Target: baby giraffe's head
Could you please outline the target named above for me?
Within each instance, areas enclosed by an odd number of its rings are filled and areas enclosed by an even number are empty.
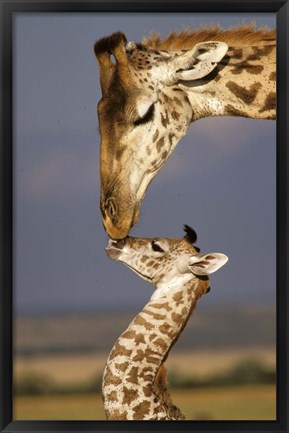
[[[128,237],[122,240],[115,241],[110,240],[106,250],[109,257],[113,259],[124,263],[142,278],[156,286],[155,297],[158,297],[157,293],[161,295],[192,280],[204,280],[203,288],[206,293],[209,289],[209,284],[208,275],[216,271],[226,263],[228,259],[226,255],[219,253],[200,254],[200,249],[194,245],[197,239],[197,235],[193,229],[186,225],[184,227],[186,234],[182,239],[166,238],[144,238]]]

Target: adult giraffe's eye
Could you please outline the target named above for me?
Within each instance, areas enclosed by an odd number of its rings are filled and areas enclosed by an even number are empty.
[[[133,122],[134,124],[134,126],[136,126],[147,123],[153,119],[154,115],[155,108],[154,104],[152,104],[144,116],[144,117],[138,119]]]
[[[153,251],[160,252],[165,252],[156,241],[152,241],[152,243],[151,243]]]

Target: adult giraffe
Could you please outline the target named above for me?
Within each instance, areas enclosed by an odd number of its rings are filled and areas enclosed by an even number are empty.
[[[122,239],[127,236],[131,228],[138,220],[140,205],[149,184],[170,155],[181,138],[185,136],[191,122],[203,117],[214,116],[238,116],[263,119],[276,119],[276,30],[258,29],[247,25],[225,30],[218,27],[203,28],[192,31],[185,30],[178,34],[172,32],[164,41],[155,35],[139,44],[132,42],[128,43],[124,34],[118,32],[97,42],[94,47],[100,70],[100,78],[102,97],[98,105],[98,111],[101,140],[100,163],[101,191],[101,209],[104,227],[111,239]]]

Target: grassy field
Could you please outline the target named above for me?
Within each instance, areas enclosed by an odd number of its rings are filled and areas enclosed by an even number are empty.
[[[69,383],[93,380],[97,375],[101,375],[109,352],[104,353],[82,353],[28,356],[14,356],[14,379],[16,380],[20,377],[30,373],[34,373],[46,376],[52,380],[64,385]],[[166,364],[168,371],[178,371],[179,374],[193,374],[201,377],[205,375],[223,372],[235,364],[245,359],[254,359],[271,368],[275,368],[276,362],[276,353],[274,347],[246,347],[212,350],[207,349],[186,351],[176,351],[172,350]]]
[[[272,420],[276,419],[276,401],[275,386],[269,385],[264,385],[260,386],[247,386],[204,389],[206,390],[195,389],[171,391],[174,403],[180,407],[186,415],[187,419],[214,420]],[[79,395],[77,396],[38,396],[34,397],[28,396],[14,398],[14,420],[101,420],[105,419],[102,407],[101,395]]]
[[[134,316],[130,313],[114,315],[52,316],[21,317],[16,321],[14,345],[15,351],[13,360],[15,397],[14,402],[14,419],[21,420],[104,420],[101,395],[101,378],[107,357],[116,338]],[[276,355],[274,327],[275,319],[275,309],[252,308],[238,311],[232,310],[211,311],[195,316],[192,325],[188,324],[181,339],[171,352],[166,364],[168,372],[183,377],[202,380],[214,375],[227,374],[240,363],[250,364],[250,360],[256,361],[261,366],[274,372],[276,364]],[[250,385],[246,386],[244,381],[234,382],[234,386],[221,387],[225,382],[218,382],[220,387],[210,387],[213,382],[207,383],[207,388],[192,388],[192,381],[185,389],[175,388],[171,390],[173,400],[185,413],[188,419],[237,420],[274,420],[276,415],[276,403],[275,386],[269,382],[255,382],[251,379]],[[35,385],[40,386],[41,390],[36,395]],[[174,384],[172,375],[169,383]]]

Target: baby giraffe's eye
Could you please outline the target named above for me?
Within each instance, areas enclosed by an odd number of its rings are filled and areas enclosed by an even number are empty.
[[[160,252],[165,252],[156,241],[153,240],[151,244],[152,246],[153,251]]]

